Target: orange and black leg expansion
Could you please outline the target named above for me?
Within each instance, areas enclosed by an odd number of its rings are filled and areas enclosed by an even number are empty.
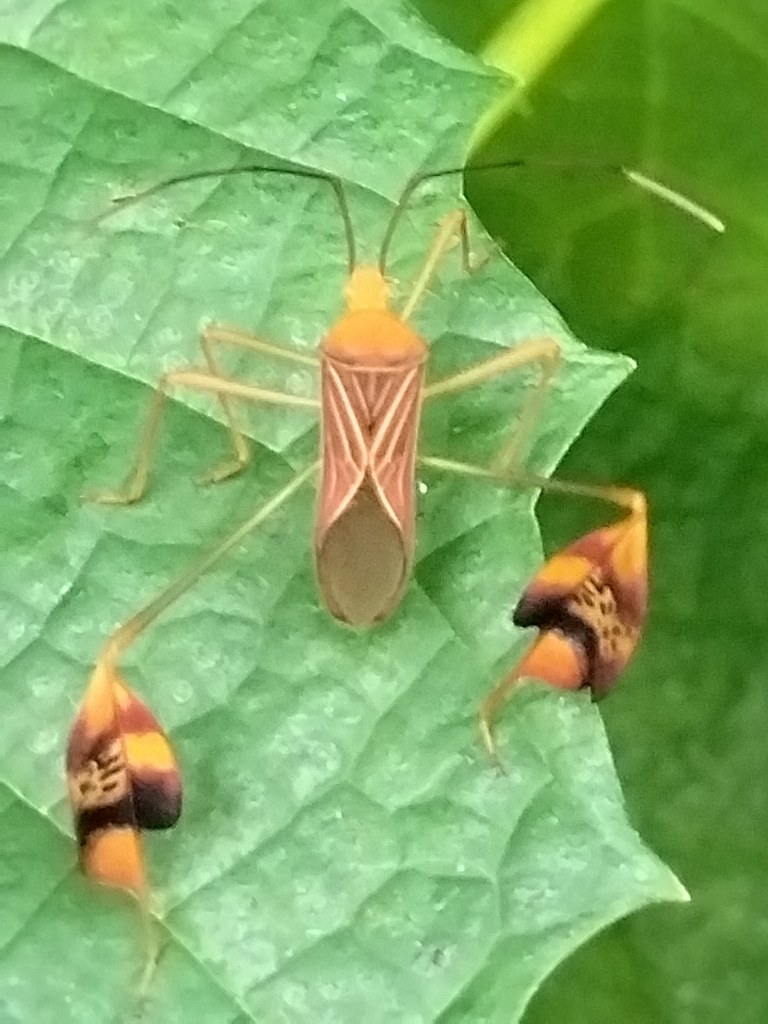
[[[520,627],[537,626],[539,635],[517,666],[497,684],[480,706],[480,727],[484,743],[494,762],[498,764],[491,719],[520,679],[533,676],[562,689],[589,688],[595,700],[609,692],[634,653],[642,632],[647,606],[647,514],[644,496],[630,491],[626,501],[631,513],[620,522],[589,533],[550,558],[526,588],[513,613],[513,622]]]
[[[181,812],[181,777],[172,748],[160,725],[144,703],[128,687],[116,669],[99,664],[93,674],[69,737],[66,761],[67,780],[78,840],[80,865],[86,875],[101,883],[126,889],[144,898],[148,890],[140,833],[145,829],[167,829],[175,824]]]

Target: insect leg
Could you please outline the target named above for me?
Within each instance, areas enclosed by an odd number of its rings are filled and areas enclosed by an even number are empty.
[[[217,324],[213,324],[204,328],[201,335],[201,343],[206,353],[212,351],[212,344],[232,345],[266,354],[275,358],[304,364],[310,366],[318,366],[319,360],[315,354],[302,352],[282,345],[263,340],[237,328]]]
[[[631,511],[636,511],[639,501],[644,501],[642,493],[633,488],[628,487],[595,485],[549,478],[526,472],[501,472],[491,467],[438,457],[426,456],[418,456],[419,464],[438,471],[484,479],[491,483],[502,487],[539,489],[553,492],[569,494],[601,500],[618,505]]]
[[[530,439],[545,402],[561,358],[560,344],[553,338],[542,337],[519,344],[425,388],[424,395],[425,400],[449,393],[464,390],[532,363],[539,363],[541,374],[535,387],[526,398],[511,434],[494,458],[489,468],[501,476],[514,474],[521,461],[521,456]]]
[[[473,262],[470,249],[467,219],[465,211],[458,209],[449,213],[442,219],[419,272],[412,287],[411,293],[404,305],[400,315],[403,320],[409,319],[423,297],[440,263],[456,240],[460,241],[462,265],[467,275],[475,272],[486,262],[487,256]]]
[[[211,325],[204,328],[200,336],[200,341],[210,373],[219,378],[223,375],[214,353],[214,345],[230,345],[265,354],[273,357],[315,367],[319,360],[314,356],[262,340],[238,329],[219,325]],[[234,449],[233,456],[223,461],[199,478],[198,482],[203,484],[220,482],[237,474],[249,463],[251,456],[251,447],[228,395],[220,392],[219,397],[229,429]]]
[[[115,504],[129,504],[140,500],[147,489],[150,465],[165,402],[169,389],[175,385],[181,385],[223,397],[231,396],[244,398],[250,401],[317,409],[319,402],[315,399],[264,389],[251,384],[192,369],[181,369],[165,373],[157,385],[140,438],[136,458],[122,487],[114,491],[105,491],[87,496],[89,500]]]
[[[198,579],[212,568],[231,550],[239,544],[302,487],[318,470],[320,463],[315,462],[296,474],[289,482],[213,548],[165,587],[159,594],[114,631],[107,640],[98,658],[97,665],[111,673],[115,671],[120,657],[158,617],[196,583]]]
[[[626,666],[639,641],[645,617],[647,597],[647,511],[645,495],[631,488],[599,486],[543,478],[526,474],[502,477],[487,467],[445,459],[425,457],[419,463],[434,469],[482,479],[503,486],[523,486],[601,499],[626,508],[629,514],[618,522],[599,528],[553,555],[527,585],[512,615],[516,625],[539,627],[539,635],[518,664],[499,681],[487,695],[479,708],[479,726],[483,743],[496,767],[501,769],[493,731],[493,719],[521,679],[531,675],[559,688],[572,689],[588,686],[597,698],[608,692]]]

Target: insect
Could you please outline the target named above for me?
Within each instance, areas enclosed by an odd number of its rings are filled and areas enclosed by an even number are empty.
[[[151,623],[231,547],[235,545],[306,481],[309,471],[299,475],[219,547],[181,576],[111,634],[99,655],[69,735],[66,754],[67,788],[75,825],[79,864],[83,873],[94,881],[132,893],[138,901],[145,937],[145,964],[136,992],[137,1007],[144,1001],[158,961],[159,947],[150,904],[151,891],[145,865],[141,835],[143,831],[171,829],[178,821],[182,807],[182,777],[171,743],[151,711],[126,682],[118,666],[121,655]]]
[[[185,368],[164,373],[155,391],[133,465],[122,488],[95,496],[106,503],[132,503],[144,495],[166,396],[172,387],[182,385],[216,395],[221,403],[233,447],[232,456],[206,475],[210,481],[224,480],[243,469],[251,454],[231,401],[236,398],[319,410],[321,424],[320,455],[231,533],[112,633],[101,651],[68,743],[67,774],[83,869],[95,879],[136,892],[149,928],[149,891],[141,849],[141,830],[172,827],[181,811],[181,781],[173,752],[157,721],[124,682],[118,666],[124,651],[210,568],[320,471],[314,534],[314,559],[319,593],[332,616],[349,626],[366,627],[387,619],[397,608],[409,581],[415,553],[415,478],[420,413],[425,402],[481,384],[530,363],[538,366],[538,378],[494,459],[487,466],[422,456],[423,465],[508,486],[542,487],[597,496],[630,508],[630,528],[604,527],[554,557],[536,576],[515,610],[516,624],[539,626],[541,634],[521,663],[492,690],[480,709],[481,730],[490,756],[497,762],[491,719],[519,678],[532,673],[561,686],[607,689],[626,663],[639,637],[645,608],[645,504],[633,493],[550,481],[520,472],[523,457],[561,357],[555,338],[535,337],[434,383],[424,382],[428,345],[409,324],[444,256],[458,241],[464,270],[473,272],[466,213],[460,209],[443,218],[401,311],[392,310],[386,264],[392,238],[411,194],[423,181],[456,173],[456,169],[415,176],[406,186],[386,228],[376,265],[358,264],[350,215],[340,179],[309,170],[253,166],[181,175],[126,200],[132,202],[170,185],[207,177],[246,173],[289,174],[328,182],[339,202],[347,243],[349,270],[343,314],[324,336],[317,357],[282,347],[225,326],[207,327],[200,336],[207,369]],[[315,399],[270,390],[223,375],[216,350],[224,344],[320,369],[320,397]],[[635,172],[625,172],[635,182],[706,220],[706,211]],[[146,987],[157,959],[157,942],[150,938],[142,988]],[[635,595],[635,618],[631,617],[627,594]]]
[[[240,471],[250,459],[250,449],[231,403],[232,398],[317,409],[320,416],[320,458],[307,477],[319,468],[320,476],[314,528],[314,562],[321,599],[334,618],[353,627],[366,627],[385,621],[399,605],[409,580],[415,553],[415,474],[420,414],[425,402],[476,386],[529,364],[538,366],[538,380],[526,398],[509,435],[487,468],[436,458],[419,458],[422,465],[459,473],[484,476],[503,483],[516,482],[521,462],[562,355],[554,337],[534,337],[434,383],[424,383],[428,346],[409,323],[446,253],[458,242],[465,271],[478,269],[471,256],[466,212],[457,209],[442,220],[401,311],[392,309],[387,261],[393,237],[412,193],[425,182],[461,171],[456,168],[416,175],[405,187],[386,228],[376,264],[358,264],[350,214],[341,180],[317,171],[254,165],[179,175],[121,201],[133,203],[169,186],[203,178],[247,173],[292,175],[327,182],[336,194],[345,230],[349,276],[344,290],[345,310],[324,336],[317,357],[279,346],[231,328],[212,326],[204,329],[200,338],[208,370],[178,369],[164,374],[157,387],[141,437],[135,462],[122,488],[94,496],[102,502],[129,503],[139,500],[145,491],[165,398],[171,388],[181,385],[219,396],[231,438],[234,455],[205,476],[208,481],[220,481]],[[283,360],[319,367],[320,395],[317,399],[274,391],[223,376],[218,366],[217,346],[235,346]],[[637,172],[610,167],[660,197],[705,220],[712,216],[689,200]],[[508,161],[479,168],[488,170],[521,165],[523,161]]]
[[[80,867],[84,874],[97,882],[130,891],[138,901],[145,926],[146,942],[146,967],[140,990],[145,989],[157,958],[157,945],[149,907],[150,891],[144,860],[141,835],[144,830],[172,828],[181,814],[181,776],[171,745],[152,713],[114,667],[101,660],[92,675],[69,736],[66,757],[66,777],[78,845]]]
[[[512,614],[514,625],[539,628],[539,634],[517,665],[499,681],[481,704],[479,720],[482,739],[492,761],[501,770],[492,727],[493,717],[522,679],[531,676],[563,689],[590,689],[595,701],[608,693],[628,664],[640,640],[647,610],[647,506],[643,493],[625,488],[597,488],[572,484],[567,489],[626,506],[628,514],[618,522],[598,528],[553,555],[527,585]]]

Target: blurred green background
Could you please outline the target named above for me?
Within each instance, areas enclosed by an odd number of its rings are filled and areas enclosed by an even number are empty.
[[[635,165],[706,203],[727,221],[728,233],[719,239],[660,203],[649,230],[640,228],[624,185],[607,175],[558,174],[533,168],[521,173],[476,175],[467,182],[468,196],[491,234],[555,304],[585,343],[631,354],[639,367],[588,428],[560,468],[561,477],[634,483],[648,491],[652,513],[652,605],[645,641],[622,685],[602,707],[632,821],[690,889],[692,903],[645,910],[593,939],[551,977],[528,1008],[527,1021],[762,1022],[768,1020],[768,787],[768,652],[765,584],[768,574],[768,137],[768,4],[741,0],[667,0],[572,4],[483,0],[467,5],[435,0],[414,0],[424,16],[457,44],[481,54],[491,45],[515,67],[540,57],[529,45],[570,7],[598,7],[558,53],[544,54],[542,67],[473,159],[534,155]],[[595,509],[548,497],[540,503],[545,546],[551,551],[595,523]],[[533,28],[522,53],[514,53],[521,6]]]

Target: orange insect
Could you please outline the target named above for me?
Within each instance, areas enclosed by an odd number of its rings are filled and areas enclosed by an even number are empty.
[[[168,829],[176,823],[181,811],[181,777],[171,745],[151,711],[128,686],[108,658],[97,663],[69,736],[66,758],[66,777],[78,844],[80,866],[84,874],[100,883],[131,891],[139,902],[147,930],[147,954],[146,983],[158,955],[149,909],[149,887],[142,848],[141,831],[152,829]]]
[[[608,693],[628,664],[642,635],[647,605],[647,513],[645,496],[630,489],[580,487],[579,491],[627,506],[630,514],[617,523],[596,529],[550,557],[526,588],[512,614],[514,624],[521,627],[538,627],[539,635],[514,669],[500,680],[480,706],[480,727],[483,741],[494,763],[500,768],[492,727],[493,716],[524,677],[535,677],[561,689],[590,688],[596,701]]]
[[[377,265],[358,265],[351,219],[341,181],[319,171],[257,165],[180,175],[118,202],[134,202],[171,185],[203,178],[246,173],[283,174],[325,181],[334,189],[342,215],[348,248],[349,278],[344,292],[346,309],[322,340],[317,357],[281,347],[230,328],[211,326],[200,335],[208,370],[180,369],[164,374],[157,387],[133,467],[122,489],[97,495],[100,501],[126,503],[138,500],[147,488],[150,462],[166,394],[171,386],[181,385],[215,394],[220,399],[233,443],[234,456],[207,474],[207,480],[222,480],[241,470],[249,462],[249,446],[229,400],[233,397],[268,403],[316,408],[321,415],[320,461],[300,476],[302,482],[319,467],[320,479],[314,534],[314,557],[317,581],[323,602],[335,619],[363,628],[386,620],[398,606],[410,578],[415,548],[415,472],[420,412],[424,402],[478,385],[531,363],[539,364],[540,379],[525,401],[508,439],[487,468],[423,457],[420,464],[465,474],[482,475],[504,485],[516,482],[519,466],[560,359],[560,346],[552,336],[532,338],[435,383],[424,384],[428,345],[408,324],[446,252],[459,240],[465,271],[472,272],[466,214],[460,209],[445,216],[401,311],[392,310],[386,270],[390,243],[411,194],[425,181],[459,172],[461,167],[417,175],[406,186],[392,214],[382,242]],[[320,368],[320,398],[314,399],[270,390],[225,377],[220,371],[213,347],[225,344]],[[712,217],[697,205],[637,172],[608,167],[712,225]],[[479,168],[486,170],[518,166],[522,161],[508,161]],[[296,489],[289,484],[282,500]]]
[[[319,593],[331,614],[344,623],[363,628],[385,620],[398,606],[410,577],[415,547],[415,472],[420,411],[424,402],[486,382],[530,362],[539,365],[540,375],[494,459],[486,466],[418,456],[420,465],[482,479],[499,486],[545,488],[600,497],[631,508],[628,522],[595,532],[554,557],[530,585],[514,615],[518,625],[538,625],[542,634],[519,666],[498,684],[482,705],[480,716],[484,742],[496,761],[491,718],[519,677],[531,674],[565,687],[591,686],[596,693],[607,689],[626,663],[639,638],[645,606],[645,504],[634,492],[569,484],[521,474],[520,465],[561,355],[556,339],[542,336],[508,349],[435,383],[425,384],[426,342],[407,324],[447,251],[458,240],[465,270],[472,271],[466,214],[460,209],[444,217],[401,311],[392,310],[386,268],[392,238],[411,193],[425,180],[455,173],[455,169],[416,176],[407,184],[390,218],[376,265],[357,265],[351,221],[341,181],[318,171],[252,166],[178,176],[121,202],[133,202],[170,185],[208,177],[247,173],[288,174],[327,182],[336,193],[344,224],[349,260],[344,312],[323,338],[318,357],[278,346],[230,328],[209,326],[200,336],[208,370],[182,369],[165,373],[158,384],[133,467],[122,489],[97,495],[101,501],[126,503],[138,500],[146,490],[152,453],[167,391],[178,384],[215,394],[221,402],[233,444],[233,456],[206,476],[219,481],[239,471],[249,461],[249,447],[231,404],[232,398],[318,409],[321,427],[320,456],[219,544],[112,635],[98,663],[115,672],[120,653],[205,572],[320,470],[320,482],[314,533],[314,556]],[[316,399],[269,390],[222,375],[213,349],[224,343],[296,363],[320,367],[320,398]],[[608,167],[721,232],[723,224],[698,205],[636,172]],[[520,161],[489,165],[485,169],[520,165]],[[593,606],[598,585],[608,589]]]

